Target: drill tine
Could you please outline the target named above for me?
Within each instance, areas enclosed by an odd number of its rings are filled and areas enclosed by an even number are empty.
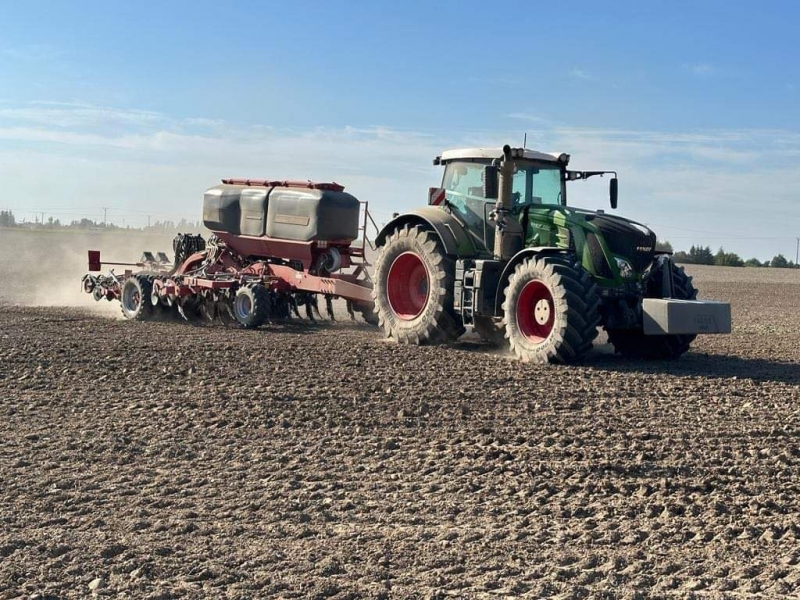
[[[349,299],[346,302],[347,311],[352,321],[356,321],[352,303]]]
[[[310,300],[307,300],[305,304],[305,309],[307,318],[311,321],[313,322],[315,321],[312,308],[313,306]]]
[[[332,298],[329,294],[325,296],[326,306],[326,311],[331,321],[335,322],[335,318],[333,310]]]
[[[311,295],[310,297],[313,311],[314,311],[319,319],[323,319],[319,309],[318,302],[318,296],[316,295]]]

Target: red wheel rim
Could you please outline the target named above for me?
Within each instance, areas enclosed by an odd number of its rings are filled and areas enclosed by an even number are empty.
[[[429,290],[429,279],[427,269],[418,255],[413,252],[406,252],[399,255],[394,261],[389,269],[387,282],[388,300],[391,308],[397,317],[403,320],[412,320],[421,314],[427,303]]]
[[[517,325],[522,335],[533,343],[540,343],[546,340],[552,331],[555,318],[555,311],[552,295],[546,285],[539,281],[530,281],[523,288],[516,307]]]

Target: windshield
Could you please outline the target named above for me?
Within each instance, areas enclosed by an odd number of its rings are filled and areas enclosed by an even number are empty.
[[[513,208],[521,208],[526,206],[545,205],[561,205],[563,201],[562,192],[562,181],[560,168],[556,166],[529,164],[518,164],[513,177]]]
[[[512,208],[518,210],[526,206],[545,205],[559,205],[563,204],[561,168],[544,164],[518,163],[515,167],[512,190],[513,195]],[[446,190],[446,199],[461,213],[474,216],[483,219],[483,205],[487,202],[495,203],[495,198],[484,198],[484,164],[480,163],[454,162],[446,165],[442,187]]]

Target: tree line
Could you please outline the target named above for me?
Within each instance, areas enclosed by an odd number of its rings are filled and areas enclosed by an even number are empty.
[[[745,260],[735,253],[726,251],[721,246],[715,254],[709,246],[692,245],[688,251],[678,251],[673,254],[674,261],[678,263],[691,264],[724,266],[743,267],[798,268],[796,264],[779,253],[771,259],[763,262],[756,258],[752,258]],[[665,251],[673,251],[672,245],[667,241],[657,243],[657,249]]]
[[[73,220],[68,223],[62,223],[60,219],[50,217],[46,220],[30,222],[18,222],[12,210],[0,210],[0,227],[10,228],[45,229],[94,229],[131,231],[186,231],[199,230],[203,227],[201,223],[182,219],[177,222],[169,220],[157,221],[151,225],[143,227],[120,226],[113,223],[106,223],[85,218]]]

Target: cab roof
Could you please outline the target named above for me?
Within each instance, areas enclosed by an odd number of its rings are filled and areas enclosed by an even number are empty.
[[[493,148],[470,148],[454,149],[445,151],[433,162],[436,164],[440,162],[444,162],[462,159],[499,159],[503,157],[503,150],[499,147]],[[560,153],[544,153],[529,149],[522,149],[522,154],[521,158],[525,159],[552,162],[559,162],[560,157],[568,156]],[[561,161],[566,162],[562,157]]]

